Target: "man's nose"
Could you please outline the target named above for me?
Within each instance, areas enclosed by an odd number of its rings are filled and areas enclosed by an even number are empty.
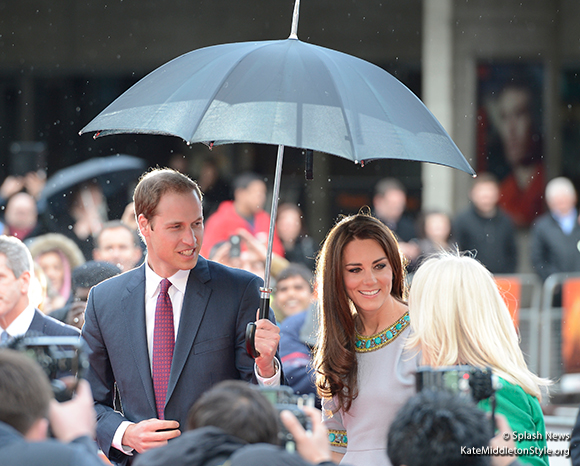
[[[185,233],[182,239],[185,244],[191,245],[195,245],[196,243],[196,239],[194,231],[192,228],[185,228]]]

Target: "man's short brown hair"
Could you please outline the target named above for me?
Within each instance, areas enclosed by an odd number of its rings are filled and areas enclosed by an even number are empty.
[[[183,194],[194,191],[201,201],[203,196],[198,184],[187,176],[175,170],[168,168],[155,168],[145,173],[140,179],[135,189],[134,194],[135,214],[137,219],[141,213],[146,219],[150,221],[156,213],[156,209],[162,196],[167,192],[171,192]]]
[[[47,416],[50,402],[53,397],[53,393],[47,376],[36,362],[22,353],[9,349],[0,349],[0,421],[11,426],[23,435],[27,433],[36,421]]]

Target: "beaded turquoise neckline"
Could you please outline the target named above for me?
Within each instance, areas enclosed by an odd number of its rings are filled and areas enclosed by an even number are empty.
[[[366,336],[360,335],[357,331],[356,333],[355,352],[368,352],[377,350],[391,343],[410,323],[408,312],[389,327],[384,330],[383,331],[371,336]]]

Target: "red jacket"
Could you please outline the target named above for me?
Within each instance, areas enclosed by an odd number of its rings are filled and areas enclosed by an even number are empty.
[[[255,237],[261,232],[267,241],[269,231],[270,219],[269,215],[263,210],[258,211],[254,217],[254,224],[252,225],[245,219],[236,212],[233,201],[223,201],[219,206],[216,212],[209,217],[205,224],[204,238],[201,250],[201,255],[207,259],[211,250],[215,244],[229,240],[230,236],[234,235],[238,229],[242,228],[250,232]],[[283,245],[275,231],[273,245],[273,252],[283,257],[285,256]]]

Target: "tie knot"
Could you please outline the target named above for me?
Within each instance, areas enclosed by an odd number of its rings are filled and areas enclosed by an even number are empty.
[[[167,278],[164,278],[160,283],[160,293],[166,294],[168,291],[168,290],[172,284]]]

